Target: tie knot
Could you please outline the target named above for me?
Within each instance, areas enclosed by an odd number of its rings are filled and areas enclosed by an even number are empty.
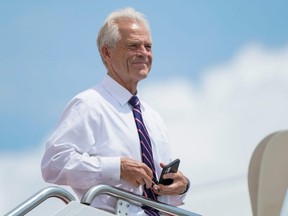
[[[135,107],[141,104],[140,103],[138,96],[137,98],[137,96],[133,96],[128,100],[130,101],[128,101],[131,106]]]

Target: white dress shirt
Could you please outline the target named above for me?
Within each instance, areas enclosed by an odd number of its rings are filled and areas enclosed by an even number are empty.
[[[133,116],[132,108],[127,101],[132,97],[131,93],[107,75],[98,86],[87,90],[77,95],[68,103],[56,128],[48,140],[42,162],[41,166],[43,179],[44,178],[46,182],[70,186],[81,199],[88,189],[95,185],[104,184],[116,186],[139,195],[143,194],[143,186],[136,187],[132,185],[120,178],[120,157],[127,157],[141,161],[141,151],[138,134]],[[167,164],[173,159],[171,153],[167,138],[166,126],[160,116],[148,105],[140,99],[143,118],[150,136],[157,178],[159,178],[161,171],[160,162]],[[91,205],[115,213],[116,199],[107,195],[101,195],[96,197]],[[176,206],[183,204],[184,195],[177,196],[159,196],[157,200]],[[131,205],[129,212],[133,215],[145,215],[144,211],[138,206]]]

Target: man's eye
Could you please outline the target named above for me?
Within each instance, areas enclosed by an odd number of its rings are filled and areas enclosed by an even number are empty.
[[[137,48],[137,44],[132,44],[128,47],[133,48]]]
[[[152,50],[152,46],[151,45],[147,45],[145,46],[147,51],[148,49],[149,51]]]

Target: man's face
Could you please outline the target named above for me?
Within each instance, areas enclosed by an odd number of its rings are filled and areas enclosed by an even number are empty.
[[[152,62],[152,44],[149,32],[143,25],[138,23],[124,22],[118,23],[119,31],[121,38],[116,44],[115,48],[108,48],[109,56],[106,60],[108,67],[108,74],[113,78],[119,83],[131,92],[136,90],[137,84],[139,81],[147,77],[151,68]]]

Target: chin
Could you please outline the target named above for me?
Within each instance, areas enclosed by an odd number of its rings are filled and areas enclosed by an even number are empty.
[[[143,77],[143,79],[147,77],[148,77],[149,73],[149,71],[145,70],[146,71],[141,71],[140,74],[141,77]]]

